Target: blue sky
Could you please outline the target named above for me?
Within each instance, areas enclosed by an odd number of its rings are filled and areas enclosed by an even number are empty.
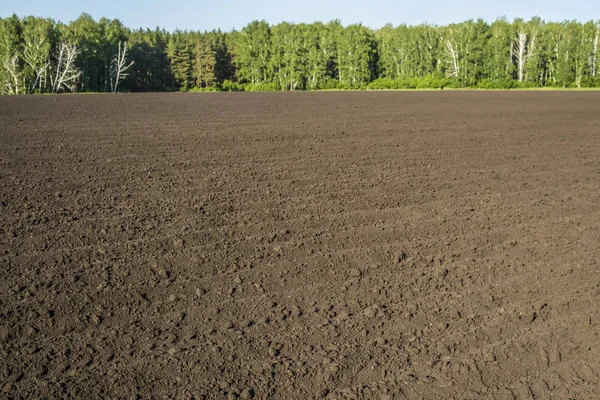
[[[83,12],[89,13],[96,19],[103,17],[120,19],[129,28],[161,26],[169,30],[179,29],[210,30],[219,28],[223,30],[239,29],[254,19],[266,19],[270,24],[283,21],[300,22],[327,21],[338,18],[344,25],[361,22],[373,28],[382,27],[386,22],[416,24],[424,22],[444,24],[480,17],[490,22],[500,16],[528,18],[537,15],[546,20],[559,21],[567,19],[576,19],[580,21],[600,20],[600,0],[500,0],[496,1],[482,0],[423,0],[419,1],[383,0],[251,0],[247,1],[237,0],[190,1],[182,0],[78,0],[0,0],[0,16],[5,17],[13,13],[20,16],[31,15],[48,17],[65,22],[75,19]]]

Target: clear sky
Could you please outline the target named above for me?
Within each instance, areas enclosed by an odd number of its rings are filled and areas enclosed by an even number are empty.
[[[378,28],[390,22],[396,25],[401,23],[416,24],[427,22],[441,25],[480,17],[490,22],[501,16],[505,16],[511,20],[516,17],[529,18],[536,15],[548,21],[559,21],[574,19],[581,21],[600,20],[600,0],[411,0],[295,0],[211,0],[143,0],[0,0],[0,16],[5,17],[15,12],[19,17],[30,15],[48,17],[64,22],[70,22],[84,12],[92,15],[96,20],[102,17],[117,18],[130,28],[146,27],[153,28],[157,26],[171,30],[177,29],[204,30],[220,29],[226,31],[241,28],[250,21],[264,19],[271,23],[285,21],[298,23],[319,21],[326,22],[333,19],[340,19],[344,25],[361,22],[369,27]]]

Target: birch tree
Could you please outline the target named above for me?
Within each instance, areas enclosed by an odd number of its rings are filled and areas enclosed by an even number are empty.
[[[280,90],[288,90],[292,89],[294,78],[294,65],[296,49],[294,43],[294,34],[291,23],[283,22],[271,27],[271,45],[268,71],[272,80]]]
[[[517,40],[513,46],[512,53],[516,60],[518,69],[518,81],[521,82],[523,81],[523,76],[524,66],[528,58],[527,43],[527,34],[523,31],[519,31],[517,35]]]
[[[486,44],[485,54],[486,66],[486,77],[492,82],[500,84],[508,82],[513,79],[514,68],[512,50],[513,39],[512,36],[512,25],[505,19],[499,19],[490,25],[490,36]]]
[[[360,24],[354,24],[345,28],[339,38],[338,47],[338,58],[339,80],[343,85],[354,88],[360,87],[363,83],[367,83],[372,79],[374,68],[375,42],[371,31],[367,28]]]
[[[46,81],[50,65],[51,46],[50,39],[50,32],[52,28],[52,22],[47,20],[33,18],[29,18],[26,22],[23,31],[23,60],[28,70],[26,82],[26,89],[29,94],[33,93],[38,87],[40,94]]]
[[[332,20],[323,26],[323,29],[320,29],[318,46],[320,53],[320,59],[324,66],[324,85],[331,85],[336,83],[336,80],[339,76],[339,61],[337,57],[338,56],[339,38],[344,28],[339,20]]]
[[[443,44],[442,41],[442,33],[440,28],[433,25],[424,24],[419,26],[420,36],[421,42],[425,49],[423,57],[424,73],[431,76],[437,75],[441,75],[443,66],[442,57],[443,50],[442,49]]]
[[[461,59],[463,56],[461,53],[461,42],[459,32],[460,26],[456,25],[451,25],[446,30],[444,41],[447,67],[446,68],[446,75],[448,78],[459,79],[461,75]]]
[[[536,33],[534,29],[530,34],[522,21],[518,20],[515,23],[517,30],[516,37],[512,47],[511,52],[515,60],[517,67],[517,72],[518,82],[523,82],[525,75],[525,67],[528,61],[531,57],[535,49]]]
[[[566,87],[573,83],[575,79],[574,67],[575,55],[573,51],[573,39],[569,34],[569,22],[562,22],[564,23],[553,24],[556,37],[554,50],[555,54],[555,81],[558,86],[562,87]]]
[[[489,28],[486,23],[481,20],[474,21],[470,20],[462,23],[449,25],[445,30],[444,39],[446,58],[446,75],[450,78],[455,79],[461,87],[468,86],[475,86],[479,80],[481,75],[483,64],[482,58],[483,54],[483,44]]]
[[[597,65],[598,49],[599,42],[600,36],[600,25],[598,25],[598,26],[595,33],[593,41],[593,49],[591,57],[591,76],[595,78],[596,76]]]
[[[415,65],[411,65],[409,58],[409,52],[414,51],[410,47],[408,42],[412,32],[412,28],[402,25],[394,28],[390,23],[377,32],[377,36],[379,40],[380,59],[382,76],[394,79],[403,78],[414,75],[410,73],[414,69]]]
[[[458,51],[455,47],[451,40],[447,39],[445,43],[446,45],[446,51],[448,55],[448,61],[447,76],[451,78],[459,78],[460,74],[459,55]]]
[[[292,90],[303,89],[308,78],[309,48],[312,42],[304,35],[307,29],[305,24],[300,24],[294,25],[284,22],[271,28],[271,61],[269,70],[278,88],[282,90]]]
[[[0,93],[12,95],[19,95],[22,91],[22,69],[20,60],[20,50],[19,46],[21,25],[18,16],[14,15],[6,19],[0,19]]]
[[[236,61],[240,78],[252,84],[258,84],[267,83],[272,80],[269,71],[269,67],[272,47],[270,27],[268,23],[264,21],[254,21],[244,27],[241,31],[238,37]]]
[[[52,81],[52,93],[57,93],[62,90],[66,90],[75,91],[77,82],[82,72],[77,68],[75,63],[79,52],[76,45],[61,41],[58,46],[55,56],[55,72]]]
[[[453,79],[460,80],[462,72],[462,60],[464,57],[463,44],[463,40],[461,32],[463,28],[457,24],[453,24],[445,29],[444,44],[446,59],[446,76]]]
[[[4,89],[6,94],[13,95],[17,95],[21,93],[21,89],[20,82],[21,80],[19,62],[18,64],[19,58],[16,54],[5,58],[3,60],[2,66],[6,75],[4,83]]]
[[[306,44],[307,58],[306,75],[307,73],[306,84],[306,88],[311,90],[318,89],[324,82],[327,75],[330,58],[327,54],[324,43],[321,43],[322,34],[325,29],[325,25],[318,23],[307,25],[304,34],[304,41]]]
[[[128,76],[126,72],[134,63],[134,61],[128,62],[127,57],[128,48],[128,44],[125,40],[125,42],[118,42],[118,51],[111,63],[110,72],[111,79],[110,82],[111,86],[111,90],[113,93],[117,93],[118,86],[120,81]]]
[[[439,58],[440,57],[439,52],[440,30],[438,27],[431,25],[423,24],[412,28],[414,41],[418,48],[417,61],[420,66],[416,76],[422,77],[431,76],[440,72],[441,65]]]
[[[582,44],[583,61],[587,64],[587,69],[589,76],[591,79],[590,83],[592,84],[598,73],[598,60],[600,40],[600,22],[589,21],[583,25]]]

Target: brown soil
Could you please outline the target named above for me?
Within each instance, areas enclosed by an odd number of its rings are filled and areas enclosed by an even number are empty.
[[[360,93],[181,94],[52,96],[0,98],[0,395],[5,398],[105,398],[448,399],[591,399],[600,397],[600,92],[486,92]]]

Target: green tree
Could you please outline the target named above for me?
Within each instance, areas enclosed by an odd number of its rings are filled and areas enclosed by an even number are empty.
[[[322,50],[320,45],[321,31],[325,29],[324,25],[321,23],[316,23],[314,24],[306,25],[301,33],[305,51],[305,82],[304,86],[306,89],[313,90],[317,89],[324,85],[328,71],[328,66],[329,60],[326,55]]]
[[[102,73],[103,62],[102,57],[102,34],[96,21],[88,14],[84,14],[67,26],[62,25],[58,26],[61,31],[61,38],[67,42],[76,45],[80,53],[77,63],[78,68],[82,71],[81,84],[80,89],[86,91],[100,91],[105,88],[98,84]]]
[[[428,76],[432,77],[441,75],[442,67],[442,63],[440,51],[441,33],[439,28],[431,25],[424,24],[415,27],[416,39],[419,49],[419,56],[420,72],[417,76],[424,77]]]
[[[289,90],[304,89],[308,78],[308,71],[312,67],[308,65],[311,40],[304,35],[307,28],[305,24],[293,25],[285,22],[271,28],[272,39],[271,61],[271,66],[270,70],[273,81],[280,90]]]
[[[505,19],[498,19],[490,25],[490,35],[485,45],[484,52],[484,60],[486,60],[483,72],[487,79],[498,87],[507,86],[509,82],[513,80],[514,68],[512,52],[512,48],[513,30],[511,24]]]
[[[573,22],[568,25],[568,29],[575,38],[574,48],[575,78],[575,85],[579,88],[583,86],[589,87],[594,85],[598,52],[598,43],[600,39],[600,24],[597,24],[592,21],[588,21],[587,23],[583,24]]]
[[[381,77],[395,79],[402,78],[407,76],[407,57],[408,47],[406,44],[407,35],[406,34],[407,27],[404,25],[394,28],[391,24],[387,24],[381,29],[376,32],[376,36],[379,44],[379,57]]]
[[[215,54],[215,70],[214,72],[216,85],[221,86],[225,80],[234,80],[234,67],[232,59],[232,53],[229,48],[228,36],[219,30],[212,33],[214,37],[212,43]]]
[[[269,74],[269,68],[271,52],[271,38],[270,27],[266,21],[253,21],[242,29],[239,35],[237,35],[238,42],[236,48],[237,52],[235,58],[237,69],[237,74],[240,80],[253,84],[270,83]]]
[[[129,40],[131,47],[131,58],[135,61],[131,73],[127,79],[123,82],[123,86],[133,91],[161,91],[166,89],[167,83],[172,81],[170,64],[167,55],[167,33],[157,28],[154,30],[138,30],[131,33]]]
[[[206,33],[197,37],[194,52],[195,59],[194,66],[194,81],[197,87],[202,88],[210,88],[215,86],[216,82],[216,77],[215,73],[217,64],[217,52],[213,37],[210,33]]]
[[[7,94],[20,94],[24,92],[24,87],[22,74],[23,72],[21,44],[21,33],[22,29],[21,22],[17,16],[13,14],[10,18],[0,19],[0,93]]]
[[[121,89],[134,91],[189,90],[195,88],[234,90],[293,90],[339,88],[410,88],[455,86],[461,87],[506,88],[522,86],[542,86],[581,87],[600,86],[600,22],[545,22],[537,16],[528,21],[499,19],[489,25],[482,20],[472,20],[445,26],[426,25],[387,25],[375,31],[359,24],[345,27],[337,20],[326,23],[299,24],[281,23],[272,27],[264,21],[253,21],[238,32],[210,32],[150,30],[130,30],[118,20],[102,18],[96,22],[89,14],[83,14],[73,22],[65,24],[42,18],[12,16],[0,20],[0,94],[18,94],[58,90],[55,79],[63,66],[57,58],[60,49],[68,49],[75,63],[67,83],[57,85],[67,90],[108,91],[111,85],[110,67],[121,43],[129,43],[128,60],[136,61],[120,84]]]
[[[23,51],[22,55],[23,59],[24,81],[27,93],[33,93],[37,87],[39,94],[48,85],[48,75],[50,68],[51,50],[55,35],[53,20],[32,17],[28,17],[23,20],[23,30],[22,34],[23,38]]]
[[[177,31],[170,36],[167,48],[168,55],[173,78],[170,87],[178,89],[187,90],[193,87],[193,60],[192,45],[186,32]]]
[[[111,91],[111,82],[110,69],[111,64],[118,53],[118,47],[120,43],[128,42],[130,31],[117,19],[110,20],[103,18],[98,21],[98,28],[101,36],[100,47],[98,54],[98,74],[95,81],[95,85],[99,90],[106,91]],[[130,52],[129,57],[132,57]]]
[[[345,28],[338,37],[338,44],[337,48],[338,52],[337,60],[338,68],[338,77],[339,81],[343,86],[353,88],[359,88],[364,84],[370,82],[374,75],[376,66],[375,62],[376,46],[374,36],[370,30],[360,24],[354,24]]]

